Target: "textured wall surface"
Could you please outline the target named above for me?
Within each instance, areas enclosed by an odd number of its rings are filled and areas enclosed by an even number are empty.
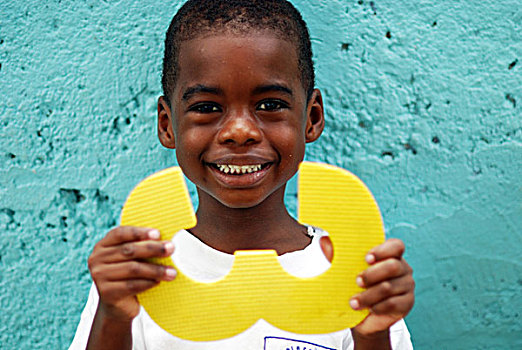
[[[484,1],[302,0],[295,2],[310,25],[314,46],[318,85],[324,93],[327,115],[327,130],[320,140],[309,148],[308,159],[332,163],[354,171],[371,187],[382,209],[388,235],[405,240],[408,260],[414,268],[417,285],[417,303],[407,319],[416,349],[521,349],[522,235],[522,12],[519,0],[488,2]],[[160,71],[164,33],[180,2],[88,0],[84,1],[0,1],[0,349],[65,349],[71,341],[91,282],[85,262],[94,244],[118,221],[119,211],[128,192],[144,176],[175,163],[173,154],[160,146],[155,135],[155,109],[160,90]],[[289,188],[288,205],[295,208],[295,189]]]

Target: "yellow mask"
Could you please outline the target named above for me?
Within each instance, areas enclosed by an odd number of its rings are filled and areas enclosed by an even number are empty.
[[[309,278],[298,278],[287,273],[280,265],[275,250],[236,251],[233,267],[227,275],[218,281],[209,283],[194,280],[179,270],[175,281],[163,282],[138,296],[139,302],[158,325],[176,337],[194,341],[209,341],[228,338],[244,331],[261,318],[284,331],[303,334],[316,334],[329,333],[355,326],[367,315],[367,311],[354,311],[349,306],[349,299],[361,290],[355,283],[356,276],[367,267],[364,257],[370,249],[384,241],[383,225],[378,208],[370,192],[357,177],[343,169],[324,164],[304,162],[300,166],[298,191],[299,199],[298,216],[300,222],[320,227],[329,233],[333,243],[334,255],[331,267],[324,274]],[[121,225],[126,225],[155,228],[160,230],[163,240],[170,240],[177,231],[195,226],[196,220],[180,168],[174,167],[159,172],[143,180],[130,194],[122,210]],[[172,258],[152,259],[156,263],[173,266]]]

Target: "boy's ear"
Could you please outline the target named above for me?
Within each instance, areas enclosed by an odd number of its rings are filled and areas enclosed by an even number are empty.
[[[174,149],[175,147],[175,138],[173,130],[171,115],[171,110],[163,95],[158,100],[158,137],[162,145],[167,148]]]
[[[307,119],[305,133],[306,143],[313,142],[318,139],[322,132],[324,128],[324,113],[322,97],[320,90],[314,89],[311,97],[309,100],[307,108]]]

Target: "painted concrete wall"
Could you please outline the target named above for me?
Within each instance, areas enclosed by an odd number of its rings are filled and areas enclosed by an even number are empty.
[[[407,258],[414,268],[417,285],[417,304],[407,320],[417,349],[521,349],[522,241],[522,12],[519,0],[484,1],[302,0],[296,2],[311,27],[319,86],[323,90],[327,109],[327,130],[321,140],[309,148],[308,159],[340,165],[358,174],[372,189],[382,209],[388,235],[404,239],[408,247]],[[173,154],[161,148],[155,136],[155,104],[160,92],[160,70],[164,33],[179,3],[151,1],[1,1],[0,8],[0,349],[61,349],[70,343],[91,282],[85,262],[93,246],[118,219],[119,210],[128,192],[144,176],[174,163]],[[289,189],[288,205],[295,208],[295,189]]]

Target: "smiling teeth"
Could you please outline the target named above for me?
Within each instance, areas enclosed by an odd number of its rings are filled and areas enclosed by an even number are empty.
[[[221,172],[233,174],[241,174],[252,173],[261,170],[262,166],[263,165],[247,165],[243,166],[231,165],[219,165],[218,163],[217,167]]]

